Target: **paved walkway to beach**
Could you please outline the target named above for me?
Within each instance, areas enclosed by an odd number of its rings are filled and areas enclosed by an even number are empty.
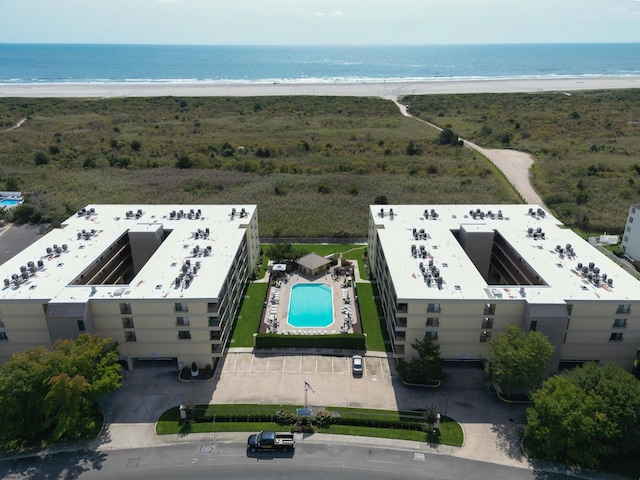
[[[468,140],[462,139],[466,148],[472,149],[478,152],[494,164],[505,176],[509,182],[527,204],[533,204],[545,208],[543,201],[533,187],[530,180],[530,169],[534,162],[533,158],[528,153],[507,149],[485,149]],[[409,113],[405,105],[392,98],[392,99],[404,116],[412,118],[440,131],[442,128],[425,120],[415,117]]]

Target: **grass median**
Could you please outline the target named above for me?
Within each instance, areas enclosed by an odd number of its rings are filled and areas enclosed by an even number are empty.
[[[420,412],[395,411],[330,407],[326,410],[331,413],[333,420],[325,426],[313,426],[316,433],[372,437],[425,442],[456,446],[462,446],[464,438],[461,426],[453,418],[442,416],[439,431],[424,432],[424,420]],[[179,407],[173,407],[162,414],[156,425],[156,434],[161,435],[218,432],[289,431],[293,425],[278,422],[279,416],[277,412],[284,410],[295,412],[297,406],[287,405],[198,405],[193,408],[192,420],[186,423],[181,420]],[[313,416],[310,422],[314,423]]]

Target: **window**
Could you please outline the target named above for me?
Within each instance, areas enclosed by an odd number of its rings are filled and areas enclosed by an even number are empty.
[[[189,326],[190,324],[189,318],[187,317],[177,317],[176,320],[178,326]]]
[[[624,237],[624,240],[623,240],[625,243],[628,242],[628,237],[626,234]]]
[[[484,309],[484,315],[495,315],[496,305],[497,304],[485,304]]]
[[[480,336],[480,342],[483,343],[484,343],[491,339],[491,332],[483,331]]]
[[[395,331],[395,340],[398,341],[405,341],[406,339],[406,332],[402,331]]]
[[[407,326],[407,321],[406,317],[398,317],[396,320],[396,326],[400,328],[406,328]]]
[[[625,318],[617,318],[614,320],[613,327],[614,328],[626,328],[627,326],[627,319]]]
[[[222,333],[219,331],[210,331],[210,340],[214,341],[218,341],[221,339]]]
[[[175,311],[178,312],[187,312],[188,310],[187,304],[183,302],[176,302],[175,305]]]
[[[131,304],[129,303],[120,303],[119,306],[121,315],[122,314],[130,314],[132,313],[131,308]]]
[[[122,322],[123,328],[135,328],[134,326],[134,322],[132,317],[122,317]]]
[[[0,341],[7,341],[8,339],[6,332],[2,331],[0,331]]]
[[[218,317],[209,317],[208,319],[209,327],[218,327],[220,323],[220,321]]]
[[[632,217],[629,218],[629,223],[633,223],[634,218]]]
[[[539,323],[535,320],[534,320],[530,322],[530,327],[529,331],[532,332],[538,331],[537,330],[537,323]]]
[[[207,312],[210,313],[216,313],[218,310],[218,303],[208,303],[207,306]]]
[[[191,339],[191,334],[189,330],[181,330],[179,331],[178,332],[178,338],[181,339]]]
[[[125,332],[125,341],[128,342],[136,342],[137,340],[135,332],[130,331],[126,331],[128,332]]]
[[[397,304],[397,312],[402,313],[407,313],[408,311],[408,304],[406,303],[401,303]]]
[[[438,337],[438,332],[436,331],[426,331],[425,333],[425,337],[435,339],[439,338]]]
[[[620,304],[617,309],[616,312],[616,313],[620,313],[629,314],[630,312],[631,305],[629,304]]]
[[[405,352],[405,346],[403,345],[396,345],[395,348],[396,353],[399,354],[403,355]]]
[[[77,320],[77,323],[79,331],[85,331],[85,324],[83,320]]]
[[[441,312],[441,307],[439,303],[429,303],[428,306],[427,311],[430,312]]]
[[[427,317],[426,324],[426,326],[439,326],[439,318],[437,317]]]
[[[492,329],[493,327],[493,325],[494,319],[490,317],[483,318],[483,319],[481,328],[486,329]]]
[[[4,325],[4,322],[0,317],[0,328],[2,328],[6,325]]]
[[[623,333],[611,333],[610,335],[609,342],[622,342],[623,340]]]

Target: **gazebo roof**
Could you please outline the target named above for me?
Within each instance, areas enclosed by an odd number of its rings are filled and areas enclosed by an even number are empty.
[[[331,263],[331,260],[327,259],[326,258],[314,253],[303,256],[297,261],[299,265],[307,268],[313,270]]]

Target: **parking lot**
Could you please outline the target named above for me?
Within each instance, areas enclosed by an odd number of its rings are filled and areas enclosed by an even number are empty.
[[[296,354],[274,353],[255,353],[231,350],[226,357],[218,378],[208,384],[193,384],[190,399],[191,403],[267,403],[289,405],[302,405],[305,401],[305,392],[309,406],[321,407],[337,405],[359,407],[396,409],[397,404],[392,383],[393,379],[389,361],[385,355],[365,357],[363,374],[357,377],[352,374],[350,355]],[[309,384],[313,390],[305,390],[305,381]]]

